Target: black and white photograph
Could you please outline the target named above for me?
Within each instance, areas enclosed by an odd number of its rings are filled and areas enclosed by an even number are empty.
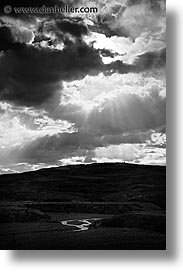
[[[164,0],[12,0],[0,0],[0,250],[166,250],[166,4]]]

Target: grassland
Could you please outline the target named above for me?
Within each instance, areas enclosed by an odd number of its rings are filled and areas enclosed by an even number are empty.
[[[108,163],[104,164],[78,165],[46,169],[18,174],[0,175],[0,248],[3,249],[166,249],[166,167],[138,165],[118,163],[114,164]],[[75,232],[70,228],[65,227],[61,225],[60,221],[64,219],[81,219],[90,217],[97,217],[101,218],[101,223],[84,232]]]

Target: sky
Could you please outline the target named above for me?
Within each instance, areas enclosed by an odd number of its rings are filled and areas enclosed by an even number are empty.
[[[24,1],[20,0],[19,5],[24,7],[35,6],[69,5],[75,7],[86,6],[97,7],[97,13],[41,14],[13,14],[6,15],[0,8],[0,173],[15,173],[47,167],[94,162],[125,162],[152,165],[166,165],[166,33],[166,13],[165,0],[93,0],[89,1],[79,0],[74,1],[64,0],[31,0]],[[17,6],[17,1],[9,0],[8,5]],[[0,7],[7,3],[3,0]]]

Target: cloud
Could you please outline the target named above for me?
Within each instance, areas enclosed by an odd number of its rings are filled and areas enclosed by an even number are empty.
[[[92,75],[96,75],[102,72],[106,75],[110,75],[114,73],[125,74],[131,72],[139,72],[156,68],[162,68],[165,64],[165,50],[150,51],[136,56],[135,63],[129,64],[122,60],[115,60],[106,64],[103,61],[102,54],[112,58],[121,53],[114,53],[110,50],[104,49],[95,49],[91,43],[86,44],[84,36],[88,35],[88,28],[83,19],[78,19],[68,16],[61,19],[53,18],[46,21],[43,19],[41,23],[31,23],[33,27],[33,31],[28,28],[28,22],[23,26],[16,21],[4,19],[6,23],[1,26],[0,31],[3,35],[1,46],[2,50],[6,51],[1,55],[0,68],[0,100],[5,100],[13,102],[18,105],[31,106],[39,106],[48,102],[57,103],[62,92],[62,81],[69,81],[84,78],[87,74]],[[121,4],[115,1],[105,7],[99,0],[100,12],[99,16],[103,16],[106,12],[109,14],[109,20],[116,24],[120,24],[118,16],[127,12],[127,10],[136,7],[136,3],[129,3],[125,1]],[[145,9],[145,16],[147,11],[151,10],[146,3],[142,0],[138,6],[140,10]],[[50,5],[55,3],[63,5],[62,1],[51,1]],[[38,1],[36,6],[41,6],[44,1]],[[28,1],[25,6],[31,6],[34,4]],[[132,11],[130,16],[135,18]],[[115,16],[110,15],[111,10]],[[14,5],[13,0],[10,4]]]
[[[88,34],[88,30],[86,25],[81,21],[80,22],[69,19],[65,19],[61,20],[56,20],[56,25],[60,31],[64,33],[68,33],[74,36],[75,37],[81,38],[83,36],[81,35],[86,35]]]
[[[157,147],[152,145],[148,143],[123,143],[107,145],[97,146],[92,146],[84,148],[86,146],[80,146],[64,142],[65,138],[61,139],[63,138],[57,136],[53,136],[49,138],[46,135],[46,137],[38,139],[31,143],[26,147],[22,148],[21,152],[19,152],[17,160],[20,162],[25,162],[34,165],[37,163],[43,163],[48,165],[55,164],[59,165],[59,163],[63,165],[70,164],[84,163],[99,162],[126,162],[146,164],[165,164],[166,160],[166,149],[163,147]],[[66,133],[65,136],[69,137]]]
[[[94,160],[97,162],[124,162],[122,161],[133,163],[152,165],[165,165],[166,163],[166,152],[164,148],[151,148],[149,147],[145,144],[121,144],[119,145],[112,145],[107,147],[97,148],[95,151],[95,155]]]
[[[119,36],[130,37],[134,39],[142,35],[142,33],[147,31],[152,34],[154,33],[163,32],[165,29],[165,23],[164,19],[165,13],[165,1],[161,0],[153,1],[155,0],[129,1],[120,1],[116,0],[110,1],[98,1],[94,0],[89,2],[91,6],[97,6],[99,13],[95,15],[94,14],[88,15],[84,15],[93,22],[89,27],[91,31],[94,31],[100,33],[105,33],[109,37],[116,35]],[[76,4],[84,5],[87,1],[77,1]]]
[[[72,44],[64,48],[62,51],[45,48],[36,47],[31,45],[20,44],[20,41],[17,45],[15,42],[13,49],[10,50],[1,57],[0,68],[0,99],[12,101],[18,104],[28,106],[36,106],[43,103],[52,97],[58,98],[59,94],[62,89],[62,81],[65,80],[69,81],[82,78],[88,74],[95,75],[103,71],[108,74],[116,72],[124,74],[133,71],[140,71],[148,69],[152,67],[160,67],[164,65],[163,60],[164,55],[157,53],[147,53],[139,57],[135,65],[131,65],[125,64],[121,61],[116,61],[106,65],[103,63],[98,51],[93,48],[88,46],[84,43],[80,43],[77,45]]]
[[[107,147],[100,147],[95,149],[95,156],[96,160],[100,162],[101,160],[105,162],[115,161],[116,162],[127,161],[132,161],[138,158],[139,158],[139,154],[140,154],[138,146],[135,146],[131,144],[122,144],[122,145],[115,146],[117,145],[111,145]]]
[[[149,51],[151,52],[146,52],[143,54],[137,56],[133,64],[126,64],[122,61],[118,60],[110,63],[105,66],[107,69],[107,74],[109,70],[110,72],[110,74],[116,72],[123,74],[130,72],[137,72],[137,73],[148,70],[153,69],[157,69],[164,68],[166,63],[166,49],[161,49],[158,51],[153,51],[155,52]]]
[[[121,1],[114,0],[109,2],[105,0],[105,4],[101,1],[92,1],[92,4],[98,4],[99,15],[86,15],[87,19],[90,19],[89,30],[90,28],[90,36],[85,38],[88,43],[92,43],[96,49],[104,49],[111,50],[119,54],[118,59],[126,63],[133,63],[136,56],[144,54],[146,52],[151,52],[165,48],[166,40],[166,18],[165,1],[161,0],[153,1],[155,0]]]
[[[89,73],[94,73],[100,71],[101,65],[102,63],[97,51],[83,44],[66,48],[62,51],[53,50],[44,48],[38,48],[21,44],[13,50],[8,52],[1,57],[0,68],[0,99],[12,101],[17,104],[29,106],[35,106],[41,104],[54,95],[62,88],[62,80],[69,80],[81,78]]]
[[[12,33],[10,29],[11,28],[9,28],[5,26],[1,26],[0,29],[0,51],[3,51],[1,50],[5,51],[10,48],[14,40],[13,37]]]
[[[135,129],[145,130],[157,127],[165,123],[165,108],[166,104],[164,99],[160,97],[155,91],[149,97],[143,98],[137,95],[132,95],[124,94],[121,98],[120,94],[113,99],[106,103],[102,110],[101,109],[95,110],[91,113],[89,117],[88,122],[91,128],[94,128],[105,133],[118,133],[122,131],[127,131]]]
[[[58,110],[59,115],[72,122],[80,129],[84,129],[90,133],[94,132],[103,135],[107,133],[109,134],[120,133],[137,129],[144,131],[148,129],[153,129],[165,124],[165,119],[166,115],[165,111],[166,107],[165,91],[165,84],[164,80],[157,80],[156,78],[147,76],[143,73],[139,74],[131,73],[119,75],[117,73],[110,76],[100,75],[91,77],[87,76],[83,80],[75,81],[68,83],[64,83],[62,96]]]
[[[44,110],[39,110],[28,108],[18,107],[20,108],[13,107],[12,105],[5,103],[1,103],[0,106],[0,164],[16,163],[19,158],[21,152],[23,148],[28,148],[30,144],[36,142],[40,139],[42,139],[47,136],[48,140],[52,136],[67,132],[67,133],[71,133],[75,131],[74,125],[65,120],[57,119],[53,120]]]
[[[29,170],[33,170],[37,168],[56,165],[60,165],[97,162],[121,162],[123,161],[147,164],[158,164],[158,160],[160,160],[159,164],[165,164],[166,150],[164,146],[165,144],[165,135],[154,131],[145,132],[127,133],[120,135],[110,134],[112,135],[98,136],[96,133],[92,134],[81,132],[74,132],[69,133],[67,128],[65,133],[59,133],[50,132],[48,128],[31,131],[20,126],[19,121],[16,130],[19,137],[14,135],[17,141],[11,146],[11,142],[7,148],[0,148],[3,158],[0,158],[0,164],[4,167],[14,167],[15,171]],[[15,166],[16,163],[25,163],[24,167]],[[7,135],[13,134],[14,130],[13,130]],[[14,127],[17,125],[12,120]]]
[[[139,71],[142,71],[146,69],[157,68],[165,67],[166,63],[166,50],[165,48],[161,49],[162,50],[151,52],[153,51],[147,52],[146,52],[143,54],[138,56],[136,61],[135,64]]]

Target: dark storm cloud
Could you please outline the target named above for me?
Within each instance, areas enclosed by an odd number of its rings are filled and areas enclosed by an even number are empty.
[[[68,81],[80,79],[87,75],[96,75],[101,72],[107,75],[115,73],[125,74],[129,72],[139,72],[153,68],[159,68],[165,66],[165,50],[154,52],[148,52],[138,56],[134,64],[131,65],[125,64],[121,61],[116,61],[106,65],[103,63],[100,55],[114,57],[116,54],[105,49],[95,50],[92,45],[86,45],[82,40],[82,36],[88,34],[88,28],[80,19],[68,18],[60,19],[52,18],[52,20],[42,21],[40,26],[34,33],[34,44],[30,45],[26,45],[32,38],[33,34],[28,32],[28,28],[23,30],[12,23],[6,24],[1,23],[0,32],[0,50],[4,51],[0,61],[0,100],[5,100],[12,101],[17,104],[28,106],[35,106],[40,105],[52,97],[57,97],[58,91],[62,90],[62,80]],[[106,36],[116,35],[127,36],[123,31],[123,28],[119,28],[121,33],[116,32],[118,28],[110,29],[108,25],[111,18],[104,14],[98,15],[98,23],[94,23],[94,27],[101,27]],[[46,5],[51,6],[56,4],[63,5],[62,1],[55,0],[47,1],[42,0],[34,1],[19,1],[11,0],[7,4],[14,6],[21,6],[25,7]],[[113,12],[117,14],[125,12],[125,6],[113,4],[111,8]],[[53,48],[63,42],[65,46],[62,51]],[[41,41],[48,43],[48,48],[41,47]],[[67,35],[67,33],[75,38],[74,42]],[[7,2],[3,0],[0,5],[6,5]],[[49,37],[49,32],[54,35]],[[21,20],[25,19],[20,16]]]
[[[166,50],[165,48],[161,49],[162,50],[152,52],[152,51],[144,53],[144,54],[138,56],[136,61],[135,64],[138,69],[143,71],[143,70],[147,69],[156,68],[161,68],[165,66],[166,64]]]
[[[80,19],[71,18],[55,19],[52,18],[51,20],[43,20],[39,25],[36,32],[34,42],[32,43],[38,43],[38,44],[43,41],[48,41],[47,45],[50,46],[57,47],[57,45],[62,44],[66,46],[76,43],[81,43],[84,35],[88,35],[88,28],[86,24]]]
[[[100,49],[100,51],[101,55],[105,57],[109,57],[113,58],[117,55],[119,54],[109,51],[111,50],[104,49]]]
[[[17,27],[16,25],[12,24],[7,24],[5,23],[0,26],[0,51],[4,51],[6,52],[7,50],[15,48],[16,46],[20,44],[29,43],[33,40],[34,36],[33,32],[27,28],[23,27]]]
[[[104,74],[109,75],[110,75],[117,72],[118,73],[123,74],[135,71],[136,66],[135,68],[133,65],[129,65],[122,62],[122,61],[116,60],[118,61],[115,61],[105,65],[103,66],[105,67]]]
[[[0,68],[0,99],[13,101],[18,104],[30,106],[31,105],[39,105],[54,94],[62,80],[73,80],[82,78],[87,74],[96,74],[102,70],[103,64],[97,51],[93,48],[89,48],[86,44],[74,45],[65,48],[61,51],[45,48],[41,48],[20,44],[18,45],[14,45],[14,48],[6,53],[1,57]]]
[[[128,37],[128,33],[126,29],[125,31],[125,28],[121,27],[116,27],[115,29],[111,29],[110,24],[108,27],[108,23],[101,23],[99,19],[99,22],[98,22],[93,25],[89,25],[88,27],[91,32],[97,32],[95,33],[105,34],[106,37],[119,36],[124,37]]]
[[[50,98],[56,96],[58,91],[62,89],[62,80],[69,81],[84,78],[87,74],[96,75],[101,72],[107,75],[110,75],[116,72],[121,74],[125,74],[129,72],[139,72],[155,68],[159,68],[165,66],[166,56],[165,49],[153,52],[147,52],[138,56],[134,64],[130,65],[126,64],[119,60],[106,65],[103,63],[100,55],[114,57],[115,53],[105,49],[95,50],[92,45],[86,45],[82,40],[82,36],[88,34],[88,28],[80,19],[65,18],[63,19],[54,19],[45,23],[45,19],[41,23],[42,27],[38,28],[34,40],[34,44],[30,45],[26,45],[31,39],[31,34],[27,30],[22,30],[12,23],[6,24],[1,22],[0,33],[0,50],[4,51],[0,61],[0,100],[7,100],[12,101],[17,104],[29,106],[35,106],[40,105]],[[52,5],[62,1],[36,1],[36,6],[47,5]],[[54,49],[55,46],[62,42],[66,45],[62,51]],[[47,41],[52,48],[46,47],[44,48],[39,44],[43,41]],[[76,38],[75,42],[66,37],[67,33]],[[53,41],[48,35],[51,31],[57,41]],[[25,6],[33,6],[34,1],[27,1]],[[118,6],[114,12],[125,11]],[[14,6],[16,2],[12,0],[8,3]],[[19,6],[23,6],[23,1],[19,1]]]
[[[65,19],[61,20],[56,20],[56,25],[59,30],[64,33],[68,33],[76,37],[80,37],[79,38],[83,35],[87,35],[88,33],[88,29],[86,25],[81,21],[82,22],[78,22],[70,19]]]
[[[18,42],[16,40],[23,42],[22,36],[22,32],[17,33],[17,29],[12,25],[7,25],[3,24],[0,29],[0,49],[5,52],[1,58],[0,65],[0,99],[12,101],[18,104],[30,106],[31,105],[39,105],[52,96],[61,88],[61,80],[68,80],[83,78],[86,74],[94,74],[102,70],[102,62],[99,53],[93,48],[88,46],[81,41],[76,45],[71,43],[64,48],[62,52],[54,49],[37,47]],[[66,22],[61,25],[61,21],[59,20],[57,28],[65,27],[64,31],[71,32],[70,25],[74,24],[75,27],[74,32],[77,37],[82,35],[86,31],[85,26],[79,23],[77,28],[76,23]],[[24,39],[26,41],[25,36]]]
[[[134,65],[125,64],[121,61],[116,61],[106,65],[103,63],[98,50],[96,50],[91,46],[89,46],[82,42],[75,44],[71,44],[67,46],[61,51],[46,48],[34,47],[35,46],[16,43],[12,43],[12,35],[10,29],[3,26],[0,30],[5,33],[1,46],[3,50],[10,48],[11,50],[6,53],[1,57],[0,68],[0,99],[12,101],[18,104],[29,106],[33,105],[34,106],[42,104],[49,98],[55,95],[58,90],[61,89],[61,80],[69,80],[82,79],[86,74],[95,75],[103,71],[106,74],[111,74],[115,72],[121,73],[136,72],[146,70],[152,68],[152,67],[159,68],[165,65],[165,49],[155,52],[149,52],[139,56]]]
[[[1,27],[0,28],[0,51],[5,51],[10,48],[11,48],[13,43],[14,43],[14,39],[11,31],[10,28],[6,27],[8,26],[3,26]]]
[[[71,43],[61,51],[47,48],[42,48],[38,46],[26,45],[25,43],[15,42],[15,30],[12,25],[8,27],[3,25],[0,29],[0,33],[2,34],[0,44],[1,50],[8,51],[1,56],[0,69],[0,99],[12,101],[17,104],[29,106],[34,106],[42,104],[48,99],[52,97],[57,96],[57,92],[62,89],[62,80],[70,80],[81,79],[87,74],[94,75],[103,72],[106,74],[111,74],[115,72],[121,73],[136,72],[146,70],[155,67],[159,68],[165,64],[165,49],[155,52],[146,53],[138,57],[138,58],[134,65],[125,64],[121,61],[116,61],[106,65],[102,63],[100,53],[101,53],[113,56],[114,54],[107,51],[96,50],[91,46],[87,45],[81,41],[76,44]],[[16,32],[17,40],[21,41],[26,41],[25,34],[23,40],[21,32]],[[76,35],[81,35],[81,24],[79,24]]]
[[[165,48],[160,50],[152,52],[152,51],[144,53],[144,54],[137,56],[137,57],[133,64],[131,65],[121,62],[123,61],[118,60],[109,64],[105,65],[104,73],[107,74],[111,74],[116,72],[122,74],[128,73],[131,72],[139,73],[144,71],[149,70],[154,68],[157,69],[165,67],[166,63],[166,50]],[[108,56],[110,56],[108,52],[107,51]]]

